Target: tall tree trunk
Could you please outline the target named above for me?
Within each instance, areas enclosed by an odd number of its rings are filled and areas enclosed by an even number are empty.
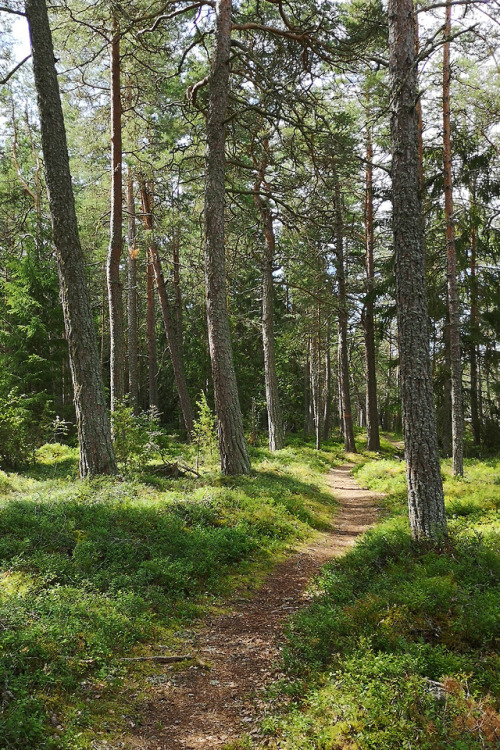
[[[380,447],[378,416],[376,372],[375,330],[374,317],[374,256],[373,191],[373,150],[369,126],[367,130],[366,151],[367,166],[366,171],[365,218],[366,268],[366,299],[363,318],[364,326],[366,378],[366,411],[367,433],[367,448],[371,451],[378,451]]]
[[[174,288],[174,302],[175,310],[176,334],[178,342],[178,346],[181,352],[183,347],[183,325],[182,302],[182,295],[180,279],[180,249],[179,232],[177,227],[173,228],[172,243],[173,278]]]
[[[274,325],[273,294],[273,270],[275,250],[275,238],[272,215],[269,205],[260,197],[260,190],[265,177],[266,160],[260,166],[258,178],[254,186],[254,201],[259,213],[264,232],[264,245],[262,257],[262,305],[261,320],[264,363],[264,370],[268,424],[268,439],[270,452],[284,448],[284,435],[283,422],[278,389],[278,382],[276,370]],[[268,147],[267,139],[265,139],[264,148]]]
[[[188,435],[193,431],[193,411],[185,377],[182,354],[179,344],[178,327],[172,312],[161,267],[161,262],[157,247],[152,237],[153,224],[152,195],[147,189],[145,183],[141,183],[141,192],[143,209],[144,223],[150,234],[149,245],[149,250],[157,288],[165,331],[174,374],[175,381],[184,422]]]
[[[139,394],[138,361],[138,329],[137,306],[137,258],[138,252],[136,248],[136,223],[134,189],[134,179],[132,169],[128,166],[127,189],[128,235],[128,254],[127,259],[128,281],[127,296],[128,352],[129,394],[134,411],[138,412]]]
[[[435,540],[446,532],[446,520],[435,422],[429,346],[429,322],[427,309],[422,207],[419,187],[417,101],[417,73],[415,61],[413,0],[389,0],[388,8],[389,24],[390,79],[392,111],[391,126],[392,149],[393,223],[395,258],[396,295],[399,343],[402,405],[410,527],[414,538]]]
[[[480,446],[481,438],[481,425],[478,392],[478,368],[477,341],[479,329],[478,322],[478,290],[476,270],[476,260],[477,244],[475,220],[475,183],[472,190],[471,207],[470,256],[470,332],[471,337],[470,350],[470,368],[471,378],[470,395],[472,428],[474,444]]]
[[[314,422],[315,446],[318,451],[321,447],[322,433],[322,408],[321,359],[321,342],[319,333],[317,330],[311,341],[311,388]]]
[[[123,236],[122,223],[123,219],[122,158],[122,141],[120,69],[120,33],[115,16],[113,19],[112,38],[110,52],[111,100],[111,198],[110,241],[106,266],[107,276],[110,325],[110,373],[111,411],[115,409],[117,402],[125,396],[125,346],[123,312],[122,285],[120,278],[120,263],[122,254]]]
[[[147,301],[146,336],[147,340],[148,362],[148,393],[149,407],[159,411],[159,400],[157,376],[158,367],[157,358],[156,327],[156,308],[154,288],[155,288],[155,277],[151,251],[149,247],[146,253],[147,261],[146,265]]]
[[[451,142],[450,83],[451,74],[450,67],[450,41],[446,40],[443,49],[443,155],[446,229],[448,309],[449,317],[449,337],[450,351],[452,419],[452,441],[453,475],[463,475],[463,437],[464,425],[462,397],[462,374],[460,344],[460,329],[459,306],[457,283],[457,267],[453,205]],[[445,37],[451,36],[451,1],[446,4]]]
[[[40,118],[42,142],[53,234],[59,273],[60,286],[74,395],[80,451],[80,477],[114,473],[116,466],[99,364],[97,340],[85,278],[85,264],[79,238],[69,164],[66,136],[57,77],[52,39],[45,0],[26,0],[26,15],[29,23],[34,75]]]
[[[356,452],[351,407],[351,401],[349,377],[349,362],[347,337],[348,319],[348,313],[345,271],[343,221],[341,192],[335,165],[333,165],[335,200],[335,227],[336,249],[336,267],[338,298],[338,335],[339,357],[339,375],[341,395],[344,447],[346,452]]]
[[[209,81],[209,98],[207,124],[206,180],[205,191],[205,274],[208,332],[217,419],[221,469],[226,475],[236,475],[250,472],[250,466],[245,439],[233,361],[226,297],[226,272],[224,238],[225,158],[225,124],[229,87],[229,65],[231,38],[231,0],[216,0],[216,13],[215,43]]]
[[[306,344],[306,359],[304,365],[304,423],[303,434],[305,439],[310,437],[314,430],[314,421],[312,395],[312,387],[311,383],[312,379],[311,372],[311,339],[308,337]]]
[[[324,405],[323,418],[323,439],[327,441],[330,435],[331,419],[331,365],[330,342],[330,321],[328,316],[326,330],[325,353],[325,370],[324,393],[324,397],[323,401]]]
[[[421,99],[418,95],[416,105],[418,143],[418,160],[419,182],[419,188],[421,192],[421,198],[423,201],[424,181],[424,160],[423,137],[423,121]],[[420,50],[419,31],[417,7],[415,3],[414,16],[414,33],[415,55],[417,57]]]

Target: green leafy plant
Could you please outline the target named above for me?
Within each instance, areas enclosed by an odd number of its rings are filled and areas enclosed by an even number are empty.
[[[0,466],[10,469],[19,467],[33,461],[36,448],[43,443],[51,417],[49,405],[45,405],[39,419],[35,417],[36,412],[33,408],[33,399],[15,390],[11,390],[4,395],[0,395]]]
[[[160,425],[158,410],[153,407],[146,411],[135,414],[133,408],[125,398],[118,406],[112,414],[112,425],[115,454],[118,462],[126,468],[136,468],[148,462],[152,456],[159,454],[163,460],[167,449],[167,442],[165,434]]]
[[[192,433],[193,439],[197,447],[197,468],[199,463],[200,453],[209,455],[212,459],[217,447],[217,440],[216,419],[207,401],[205,393],[201,392],[199,400],[196,403],[198,410],[198,418],[195,420]]]

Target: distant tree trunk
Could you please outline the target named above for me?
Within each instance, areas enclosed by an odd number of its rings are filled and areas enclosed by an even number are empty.
[[[182,302],[182,293],[180,279],[180,246],[178,229],[174,227],[172,238],[172,252],[173,272],[174,294],[174,301],[175,313],[174,317],[176,324],[176,333],[179,349],[182,353],[183,343],[183,325]]]
[[[79,471],[81,477],[117,472],[100,370],[97,342],[85,277],[85,264],[78,233],[65,129],[55,65],[55,59],[45,0],[26,0],[26,15],[29,23],[34,75],[40,119],[43,152],[55,249],[58,265],[61,295],[73,386],[80,451]]]
[[[464,425],[462,397],[462,374],[460,344],[460,329],[459,304],[457,282],[457,268],[453,198],[452,173],[451,138],[450,85],[450,43],[448,39],[444,44],[443,51],[443,157],[445,201],[447,259],[447,275],[451,384],[451,400],[453,475],[463,475],[463,437]],[[451,1],[446,4],[445,37],[451,36]]]
[[[470,255],[470,331],[471,338],[470,349],[470,368],[471,378],[470,395],[472,428],[474,444],[480,446],[481,438],[481,425],[478,392],[478,360],[477,353],[478,323],[478,291],[476,269],[476,259],[477,245],[475,221],[475,184],[473,184],[471,204],[471,208]]]
[[[325,348],[325,370],[324,393],[323,429],[323,439],[327,441],[330,435],[331,419],[331,367],[330,344],[330,323],[328,318],[327,322]]]
[[[366,412],[367,434],[367,449],[371,451],[380,451],[377,396],[375,334],[374,311],[374,239],[373,210],[373,169],[372,165],[373,151],[370,128],[367,129],[366,154],[367,163],[366,174],[365,216],[366,252],[366,299],[363,318],[364,326],[366,378]]]
[[[337,386],[338,398],[337,402],[338,410],[338,415],[339,431],[341,439],[344,440],[344,419],[343,396],[342,392],[341,371],[341,348],[338,343],[338,329],[337,331]]]
[[[341,192],[335,166],[334,165],[335,217],[336,261],[337,287],[338,291],[338,335],[339,357],[339,375],[341,394],[344,447],[346,452],[356,452],[351,407],[351,401],[349,377],[349,362],[347,337],[348,313],[344,262],[344,239]]]
[[[438,436],[441,440],[442,455],[446,457],[452,456],[453,449],[452,428],[452,400],[451,377],[450,327],[449,324],[449,317],[447,313],[444,334],[444,359],[445,359],[442,403],[438,407],[437,412]]]
[[[128,254],[127,258],[128,280],[127,296],[128,348],[128,358],[129,392],[132,406],[137,414],[139,401],[138,354],[138,332],[137,309],[137,258],[138,252],[136,248],[136,223],[134,189],[134,179],[132,171],[129,165],[128,169],[127,188],[128,236]]]
[[[304,431],[303,429],[304,438],[310,437],[314,430],[314,420],[312,396],[312,383],[311,360],[311,339],[308,337],[306,344],[306,358],[304,366]]]
[[[262,258],[262,307],[261,320],[264,362],[264,370],[268,424],[268,434],[269,450],[274,451],[284,448],[284,435],[283,422],[278,389],[278,382],[276,370],[274,325],[273,294],[273,270],[275,250],[275,238],[272,215],[269,205],[260,197],[260,190],[265,176],[266,160],[260,166],[259,175],[254,187],[254,202],[259,212],[264,234],[264,244]],[[264,148],[268,147],[267,139],[265,139]]]
[[[154,288],[155,288],[155,277],[151,251],[148,246],[146,257],[147,257],[146,269],[147,297],[147,308],[146,331],[148,358],[148,395],[149,407],[159,411],[159,400],[157,376],[158,367],[157,358],[156,327],[156,308]]]
[[[185,427],[189,436],[193,429],[193,411],[185,377],[182,353],[179,346],[178,327],[172,312],[161,267],[161,262],[156,243],[152,240],[152,233],[149,240],[149,250],[157,288],[165,331],[171,359],[174,376]],[[151,234],[153,229],[152,194],[147,189],[145,184],[141,182],[141,193],[145,226]]]
[[[208,335],[213,379],[222,473],[229,475],[236,475],[250,472],[250,466],[245,439],[233,361],[226,296],[226,275],[224,235],[225,163],[225,124],[229,87],[229,69],[232,11],[231,0],[216,0],[216,24],[213,57],[209,81],[209,96],[207,126],[206,178],[205,193],[205,271]]]
[[[161,266],[161,260],[156,245],[151,245],[151,255],[164,326],[168,344],[177,389],[184,423],[188,436],[190,436],[193,430],[193,411],[185,377],[182,354],[180,350],[178,337],[176,328],[171,310]]]
[[[416,104],[417,125],[418,141],[418,159],[419,181],[419,187],[421,194],[421,198],[423,201],[424,181],[424,160],[423,137],[423,121],[421,101],[420,96],[418,96]],[[414,34],[415,56],[418,56],[420,50],[419,33],[417,7],[415,3],[414,18]]]
[[[389,0],[388,10],[389,22],[390,81],[392,109],[391,128],[392,145],[393,221],[397,310],[399,341],[402,404],[410,526],[414,538],[434,540],[446,532],[446,520],[435,422],[429,344],[429,322],[427,309],[422,209],[419,187],[417,100],[417,72],[415,62],[413,0]]]
[[[312,337],[311,348],[311,387],[312,401],[314,420],[315,446],[317,451],[321,448],[322,432],[322,401],[321,397],[322,393],[321,380],[321,341],[318,332]]]
[[[113,17],[113,24],[110,54],[111,98],[111,198],[110,239],[106,268],[107,274],[110,329],[110,374],[111,410],[114,411],[117,402],[125,396],[125,346],[123,312],[122,285],[120,278],[120,263],[122,254],[123,238],[122,223],[123,219],[122,158],[121,90],[120,81],[120,34],[116,18]]]

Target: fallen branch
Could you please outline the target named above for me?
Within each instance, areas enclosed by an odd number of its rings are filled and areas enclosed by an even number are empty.
[[[198,477],[202,476],[197,471],[183,464],[176,462],[172,463],[166,462],[159,466],[152,468],[151,473],[158,475],[172,477],[176,478],[180,476],[185,476],[188,471]]]
[[[188,660],[192,659],[191,655],[187,655],[171,656],[157,655],[153,656],[133,657],[124,657],[119,659],[119,661],[138,662],[152,661],[159,663],[174,663]]]

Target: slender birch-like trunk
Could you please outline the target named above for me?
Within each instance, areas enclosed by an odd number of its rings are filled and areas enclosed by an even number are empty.
[[[366,384],[366,411],[367,433],[367,449],[373,451],[378,451],[380,447],[378,416],[376,372],[375,328],[374,313],[374,222],[373,199],[373,149],[370,130],[368,127],[366,142],[366,162],[365,214],[366,276],[366,299],[363,316],[365,348]]]
[[[264,370],[268,424],[268,436],[269,450],[274,451],[284,448],[284,436],[283,421],[278,389],[278,382],[276,370],[273,297],[273,268],[275,252],[275,236],[271,211],[267,202],[262,199],[260,192],[265,176],[266,163],[265,158],[260,166],[258,178],[254,186],[254,201],[259,213],[264,233],[264,244],[262,256],[262,304],[261,321],[264,363]],[[267,138],[264,144],[264,148],[268,147]]]
[[[457,267],[453,195],[451,138],[450,79],[451,81],[450,58],[451,12],[452,4],[448,1],[446,8],[445,27],[444,31],[446,39],[443,48],[443,155],[446,231],[447,279],[449,327],[449,341],[451,385],[452,458],[454,475],[463,475],[463,439],[464,423],[463,412],[459,304],[457,282]]]
[[[141,183],[141,193],[143,209],[144,224],[150,235],[148,244],[151,261],[159,299],[161,312],[174,374],[175,381],[184,422],[188,436],[193,431],[193,411],[185,377],[182,354],[179,344],[178,329],[168,296],[161,266],[161,262],[157,247],[152,237],[153,223],[153,216],[152,195],[144,183]]]
[[[336,261],[336,268],[338,299],[338,336],[339,358],[339,374],[341,397],[344,446],[346,452],[356,452],[351,405],[351,399],[349,377],[349,363],[347,333],[348,325],[348,312],[345,273],[344,240],[341,191],[337,173],[334,165],[335,217]]]

